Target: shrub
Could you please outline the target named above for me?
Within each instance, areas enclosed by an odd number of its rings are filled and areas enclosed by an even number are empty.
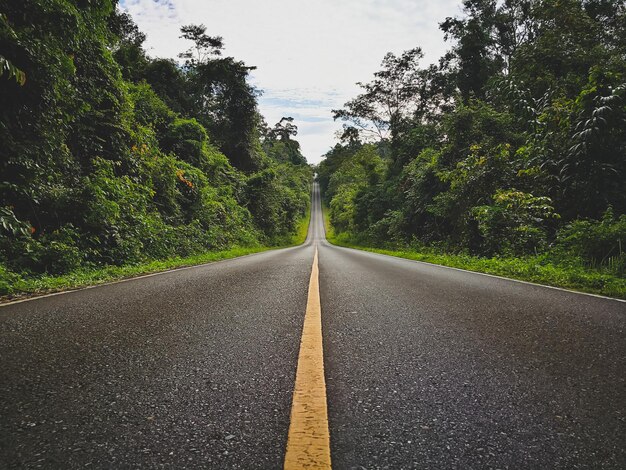
[[[36,262],[37,267],[50,274],[61,274],[75,269],[81,266],[85,260],[85,254],[79,245],[81,234],[71,225],[67,225],[49,234],[44,234],[38,241],[37,248],[33,253],[33,258]]]
[[[503,253],[505,254],[522,255],[542,249],[546,246],[546,231],[543,223],[548,219],[554,219],[560,217],[555,212],[549,197],[537,197],[530,194],[513,189],[509,190],[497,190],[493,197],[493,204],[474,207],[471,213],[477,222],[480,233],[483,238],[483,251],[487,254]]]
[[[208,138],[205,128],[194,119],[188,119],[176,118],[167,130],[161,142],[164,151],[173,153],[180,159],[197,167],[204,167],[208,162],[204,152],[205,146],[208,142]]]
[[[144,82],[137,84],[129,84],[129,96],[133,105],[135,118],[140,125],[152,127],[156,133],[163,133],[172,123],[175,120],[176,116],[158,96],[148,84]]]
[[[139,237],[140,227],[137,221],[148,214],[148,207],[152,194],[151,188],[135,181],[127,175],[117,177],[114,171],[116,163],[96,157],[93,161],[94,171],[86,180],[83,197],[87,205],[85,217],[86,229],[95,236],[90,239],[91,255],[98,261],[107,263],[120,264],[139,261],[145,258],[142,253],[143,243]]]
[[[20,275],[11,271],[7,267],[0,263],[0,295],[5,295],[10,294],[14,291],[16,283],[18,283],[21,279]]]
[[[613,210],[608,208],[600,221],[592,220],[576,220],[562,228],[558,234],[556,248],[557,253],[580,257],[592,267],[601,267],[608,268],[622,276],[626,271],[626,254],[623,247],[626,242],[626,215],[621,215],[618,219],[614,215]]]

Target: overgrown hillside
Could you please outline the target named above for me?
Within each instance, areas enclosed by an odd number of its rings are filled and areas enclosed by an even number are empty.
[[[539,280],[541,269],[558,267],[567,279],[547,281],[625,295],[626,254],[626,16],[626,3],[603,0],[464,0],[464,15],[445,19],[440,26],[452,48],[436,65],[421,68],[422,51],[418,48],[384,58],[381,70],[360,94],[335,113],[335,118],[345,121],[343,141],[330,151],[317,170],[334,231],[345,243],[401,249],[415,252],[467,256],[469,268],[479,258],[518,260],[504,273]]]
[[[208,36],[203,26],[184,26],[181,32],[191,48],[181,53],[181,62],[148,57],[142,46],[145,37],[128,16],[116,8],[116,1],[33,0],[28,2],[0,1],[0,293],[10,293],[20,279],[114,265],[124,265],[241,246],[275,245],[288,242],[308,208],[311,171],[293,138],[297,129],[288,118],[269,129],[256,109],[258,92],[247,82],[251,67],[224,54],[222,38]]]

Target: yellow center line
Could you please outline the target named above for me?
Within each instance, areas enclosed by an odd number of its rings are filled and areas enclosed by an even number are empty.
[[[284,470],[315,469],[331,469],[330,444],[324,371],[319,283],[318,251],[316,246],[309,287],[308,298],[298,361],[288,437],[284,466]]]

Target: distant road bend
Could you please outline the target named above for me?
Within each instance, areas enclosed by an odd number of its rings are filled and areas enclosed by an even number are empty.
[[[533,468],[626,468],[626,303],[332,246],[325,240],[318,187],[314,187],[310,234],[303,245],[0,307],[0,468],[86,468],[111,469],[134,468],[330,468],[342,469]]]

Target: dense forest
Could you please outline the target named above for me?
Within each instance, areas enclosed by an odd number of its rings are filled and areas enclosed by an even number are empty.
[[[486,258],[503,257],[518,258],[533,257],[534,263],[553,263],[591,268],[622,278],[626,271],[626,102],[626,2],[611,0],[464,0],[462,15],[444,19],[439,26],[451,48],[435,65],[421,66],[422,50],[418,47],[398,55],[387,54],[372,81],[361,84],[362,92],[333,113],[335,118],[344,122],[343,136],[318,167],[319,180],[336,236],[355,245],[380,247],[404,247]]]
[[[241,246],[286,244],[308,209],[311,173],[295,138],[297,128],[289,117],[270,128],[256,109],[259,92],[247,80],[253,67],[224,54],[224,39],[208,35],[203,25],[184,25],[180,34],[189,41],[189,50],[180,52],[179,61],[149,57],[143,47],[145,36],[112,0],[33,0],[26,2],[0,1],[0,293],[7,293],[21,277],[61,274],[91,267],[127,264]]]

